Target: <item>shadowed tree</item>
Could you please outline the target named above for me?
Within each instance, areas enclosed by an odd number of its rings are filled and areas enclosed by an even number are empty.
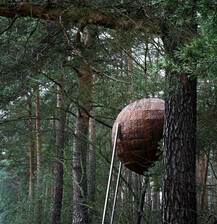
[[[64,96],[64,79],[62,74],[62,76],[59,84],[57,87],[57,121],[55,122],[56,126],[56,155],[55,176],[55,181],[54,198],[52,216],[51,223],[54,224],[59,224],[61,220],[61,214],[63,194],[63,190],[64,170],[64,157],[65,135],[65,126],[66,114]]]

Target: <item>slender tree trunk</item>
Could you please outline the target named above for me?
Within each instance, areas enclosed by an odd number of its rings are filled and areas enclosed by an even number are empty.
[[[42,205],[41,195],[42,193],[42,153],[41,134],[41,129],[40,118],[41,120],[40,113],[40,91],[39,86],[38,86],[35,93],[36,95],[36,137],[37,163],[37,208],[36,206],[37,212],[36,210],[37,218],[37,222],[38,224],[42,223],[42,210],[43,212]]]
[[[128,53],[126,62],[127,66],[127,75],[130,77],[132,77],[133,73],[133,62],[132,49],[131,48],[126,52]]]
[[[211,162],[212,164],[212,173],[211,177],[212,175],[211,181],[210,179],[208,185],[212,187],[209,190],[209,204],[211,208],[212,209],[210,209],[213,214],[217,214],[217,199],[216,195],[217,189],[217,156],[216,149],[215,147],[212,151],[213,156],[211,157],[213,157]]]
[[[89,153],[88,164],[89,162],[88,171],[88,200],[90,204],[89,213],[89,223],[93,223],[94,207],[95,198],[96,190],[96,127],[95,120],[92,118],[90,118],[89,123],[89,144],[90,142],[89,149]],[[94,109],[92,109],[91,114],[93,117],[94,115]]]
[[[32,118],[32,102],[31,95],[28,100],[28,114],[29,118],[28,120],[29,142],[29,198],[31,199],[33,197],[34,189],[34,156],[35,146],[34,135],[33,131],[34,127],[32,126],[34,126]]]
[[[203,179],[203,189],[201,199],[201,211],[203,211],[203,210],[208,208],[208,199],[207,184],[208,168],[209,157],[205,159],[205,167]]]
[[[133,206],[134,213],[133,215],[134,219],[137,219],[138,214],[138,210],[137,212],[139,206],[140,200],[140,194],[142,187],[142,181],[143,177],[142,177],[136,173],[133,172],[132,175],[132,179],[133,177],[132,181],[134,194],[133,199],[133,203],[134,201]]]
[[[75,131],[76,138],[74,143],[73,152],[73,165],[72,163],[73,169],[73,219],[72,224],[81,224],[88,223],[88,213],[86,205],[85,207],[87,196],[87,177],[86,168],[87,158],[86,160],[87,153],[88,131],[88,118],[86,114],[80,112],[77,116],[76,129],[76,133]]]
[[[58,115],[57,113],[56,130],[56,154],[55,175],[55,181],[54,198],[52,215],[51,222],[53,224],[59,224],[61,219],[62,200],[63,196],[63,190],[64,170],[64,154],[65,134],[65,118],[66,114],[64,108],[64,98],[63,85],[63,81],[61,81],[61,88],[59,85],[57,88],[57,109]]]
[[[154,186],[152,200],[152,208],[153,210],[158,212],[160,209],[160,193],[158,187]]]
[[[84,39],[85,39],[82,43],[80,36],[80,31],[78,34],[78,40],[81,47],[83,57],[80,63],[80,67],[78,68],[77,73],[79,77],[79,99],[78,103],[79,105],[79,109],[76,120],[75,140],[74,144],[73,153],[73,162],[72,166],[73,170],[73,210],[72,214],[73,214],[72,224],[82,224],[89,223],[87,200],[87,154],[89,135],[88,137],[89,123],[89,115],[91,111],[92,107],[92,94],[93,80],[92,73],[90,65],[91,63],[91,59],[89,54],[90,50],[89,48],[93,46],[92,38],[90,30],[86,27],[83,31]]]
[[[57,132],[56,121],[58,118],[54,115],[52,115],[50,119],[49,126],[50,130],[51,129],[50,133],[51,135],[49,139],[50,150],[48,151],[51,153],[53,152],[53,148],[57,149]],[[54,184],[50,181],[46,182],[46,187],[45,192],[46,190],[46,196],[49,196],[54,195],[54,188],[55,188]],[[56,164],[52,161],[54,160],[50,160],[47,166],[47,171],[49,176],[51,176],[55,177],[55,166]],[[58,111],[53,111],[56,112]]]
[[[139,202],[138,207],[137,215],[136,224],[140,224],[141,222],[144,208],[145,200],[146,192],[147,194],[148,179],[145,179],[143,185],[143,187],[141,191],[141,194]]]
[[[152,210],[151,214],[152,212],[151,219],[151,224],[158,224],[160,219],[161,219],[160,201],[160,192],[158,181],[154,180],[153,181],[154,185],[152,191]]]
[[[208,199],[207,184],[208,169],[209,157],[209,152],[208,155],[204,154],[200,156],[198,164],[197,173],[197,181],[200,186],[201,186],[201,190],[198,194],[198,206],[199,212],[203,212],[203,210],[208,208]]]
[[[134,219],[133,214],[134,211],[136,211],[135,200],[133,200],[133,193],[131,188],[129,188],[127,184],[124,184],[123,192],[124,193],[120,192],[122,196],[123,193],[122,199],[122,202],[123,206],[122,206],[125,211],[126,216],[129,220],[133,220]],[[133,172],[130,171],[130,170],[126,170],[128,171],[126,174],[126,181],[129,185],[133,187],[133,177],[132,179]]]
[[[52,195],[54,195],[54,189],[55,187],[51,181],[50,181],[46,183],[46,187],[45,192],[46,196],[49,197]],[[53,176],[54,178],[55,174],[55,167],[53,166],[56,166],[52,164],[48,164],[47,168],[47,172],[49,176]],[[52,159],[51,162],[53,162]]]
[[[83,224],[89,222],[88,213],[88,208],[85,204],[87,203],[87,160],[88,136],[89,122],[89,116],[91,109],[92,84],[92,77],[91,70],[89,65],[85,64],[81,70],[80,84],[79,83],[80,93],[80,101],[79,103],[81,106],[77,115],[76,127],[75,136],[76,136],[74,144],[73,155],[73,165],[72,163],[73,171],[73,219],[72,224]]]

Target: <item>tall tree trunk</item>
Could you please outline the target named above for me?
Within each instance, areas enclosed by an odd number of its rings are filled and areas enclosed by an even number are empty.
[[[95,199],[96,187],[96,127],[95,120],[92,118],[90,118],[89,123],[89,143],[90,143],[89,147],[89,151],[88,156],[89,154],[88,163],[88,200],[91,206],[90,205],[89,212],[89,223],[93,223],[94,203]],[[91,114],[93,117],[94,115],[94,109],[92,109]]]
[[[181,223],[196,224],[197,222],[196,180],[196,120],[197,80],[194,74],[189,74],[185,71],[177,71],[177,68],[168,68],[166,72],[166,76],[168,88],[167,97],[165,104],[164,155],[164,161],[165,165],[163,199],[163,223]],[[183,26],[177,27],[180,31],[176,37],[168,26],[162,31],[164,35],[162,36],[167,57],[174,64],[181,69],[183,69],[182,64],[185,63],[176,56],[179,49],[193,38],[197,33],[197,27],[195,23],[195,12],[196,1],[192,0],[189,4],[188,8],[184,11],[183,16],[188,22],[183,22]],[[176,4],[172,1],[168,1],[168,9],[167,7],[168,17],[172,20],[168,22],[174,23],[173,15],[176,13]]]
[[[32,116],[32,101],[31,96],[29,96],[27,104],[28,106],[28,120],[29,142],[29,198],[31,199],[33,197],[34,189],[34,159],[35,143],[33,131],[34,129],[33,125],[34,127]]]
[[[73,149],[73,161],[72,159],[73,165],[72,163],[73,169],[73,219],[72,224],[81,224],[88,223],[88,213],[86,205],[85,207],[87,196],[87,183],[86,162],[87,162],[86,157],[87,153],[88,131],[88,119],[87,115],[83,112],[79,112],[77,116],[76,126],[76,130],[75,134],[76,136]]]
[[[133,199],[133,210],[134,214],[133,215],[134,219],[136,219],[138,215],[138,211],[137,211],[139,206],[140,200],[140,194],[142,187],[143,175],[142,177],[136,173],[133,172],[132,175],[132,182],[134,194]]]
[[[88,207],[85,205],[87,201],[87,158],[88,138],[89,116],[91,109],[92,84],[92,77],[91,70],[88,64],[85,64],[80,71],[81,76],[79,82],[80,94],[80,99],[79,104],[80,106],[77,116],[76,126],[74,147],[73,152],[73,165],[72,163],[73,171],[73,219],[72,224],[83,224],[89,222],[88,213]]]
[[[123,192],[124,193],[120,192],[121,196],[123,193],[122,200],[122,204],[123,208],[125,211],[125,215],[129,220],[134,219],[133,214],[134,210],[135,212],[137,208],[135,205],[135,200],[133,200],[134,196],[131,188],[129,188],[127,184],[124,184],[123,188]],[[133,183],[133,178],[132,176],[133,174],[134,173],[129,170],[126,174],[126,182],[131,186],[134,188]]]
[[[80,32],[78,32],[78,40],[81,47],[81,52],[82,56],[80,66],[77,70],[77,72],[79,79],[79,96],[78,103],[79,105],[76,123],[75,138],[74,146],[73,151],[73,162],[72,166],[73,170],[73,217],[72,224],[82,224],[89,223],[87,200],[87,154],[89,135],[88,137],[89,123],[89,115],[91,111],[92,105],[92,92],[93,82],[92,71],[90,66],[91,62],[90,50],[90,46],[93,47],[92,38],[91,34],[88,28],[86,28],[82,31],[84,36],[83,41],[81,39]]]
[[[164,200],[163,223],[181,223],[196,224],[196,178],[196,110],[196,78],[185,74],[179,74],[171,72],[167,74],[169,85],[169,90],[165,111],[166,117],[164,139],[165,148],[164,153],[165,166],[164,183],[164,189],[163,196]]]
[[[154,178],[153,177],[153,182],[154,184],[152,190],[152,205],[151,224],[158,224],[160,219],[161,219],[160,202],[160,192],[159,185],[158,181]]]
[[[57,115],[51,115],[50,121],[49,124],[49,128],[51,129],[50,133],[51,135],[49,139],[49,143],[50,147],[49,148],[49,152],[52,154],[54,148],[57,149],[57,142],[56,144],[57,138],[57,131],[56,120],[58,119]],[[47,181],[49,182],[46,182],[46,187],[45,192],[46,196],[49,196],[54,195],[55,186],[54,185],[51,181]],[[53,160],[49,160],[51,161],[47,164],[47,172],[49,176],[55,177],[55,163],[53,163]],[[56,113],[57,111],[57,110],[53,112]]]
[[[147,192],[148,183],[149,181],[148,177],[145,177],[142,189],[140,195],[141,193],[140,198],[140,200],[139,201],[137,213],[136,224],[140,224],[141,223],[144,207],[146,194]]]
[[[42,152],[41,133],[41,127],[40,118],[41,120],[40,113],[40,91],[39,86],[38,86],[35,93],[36,95],[36,144],[37,162],[37,208],[36,206],[37,212],[36,210],[37,218],[37,222],[38,224],[42,223],[42,210],[43,212],[42,205],[41,195],[42,191]]]
[[[54,198],[52,215],[51,222],[53,224],[59,224],[61,219],[62,200],[63,196],[63,191],[64,171],[64,155],[65,135],[65,125],[66,113],[64,109],[64,97],[63,84],[63,80],[61,80],[60,85],[62,86],[57,86],[57,111],[56,132],[56,154],[55,175],[55,181]]]

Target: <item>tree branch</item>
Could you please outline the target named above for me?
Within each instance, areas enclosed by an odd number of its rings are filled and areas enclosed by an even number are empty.
[[[50,8],[45,5],[41,4],[34,4],[22,2],[22,3],[12,5],[8,4],[0,4],[0,16],[9,18],[13,18],[17,16],[21,17],[25,17],[38,18],[45,20],[60,21],[66,24],[79,25],[83,27],[90,24],[93,25],[98,25],[102,26],[106,28],[115,29],[125,29],[129,30],[132,29],[137,30],[141,30],[150,33],[155,34],[160,32],[160,27],[159,25],[161,21],[160,18],[152,18],[144,13],[145,14],[132,14],[128,8],[120,10],[121,12],[112,8],[105,13],[97,9],[86,8],[82,8],[74,5],[67,7]]]

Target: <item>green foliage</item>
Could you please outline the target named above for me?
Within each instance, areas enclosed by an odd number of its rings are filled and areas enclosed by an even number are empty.
[[[217,85],[216,77],[217,63],[216,53],[217,15],[211,8],[216,5],[214,1],[197,1],[198,14],[195,19],[189,16],[195,1],[176,1],[167,0],[163,1],[155,1],[123,1],[130,9],[139,5],[145,9],[144,5],[156,7],[156,17],[163,16],[171,26],[171,37],[178,34],[187,35],[186,43],[178,47],[173,61],[166,58],[161,37],[150,37],[132,30],[120,31],[109,30],[89,25],[88,29],[93,37],[89,45],[77,41],[78,27],[65,27],[59,22],[54,22],[20,18],[16,20],[12,27],[0,36],[0,50],[5,53],[0,55],[0,108],[1,124],[0,137],[0,223],[13,224],[37,223],[36,216],[36,196],[30,199],[28,195],[29,173],[29,117],[27,103],[31,98],[32,104],[33,135],[35,139],[35,99],[34,92],[36,87],[40,85],[41,95],[40,101],[42,146],[43,150],[43,190],[40,196],[43,203],[43,223],[48,223],[50,218],[53,199],[53,186],[54,180],[53,165],[56,160],[55,155],[55,123],[57,115],[56,100],[57,87],[60,83],[59,78],[63,73],[64,79],[64,89],[67,118],[64,170],[64,194],[61,223],[71,223],[71,208],[73,200],[71,170],[71,152],[74,139],[75,115],[79,106],[79,78],[78,69],[85,63],[84,59],[89,58],[93,75],[93,95],[92,102],[96,112],[95,116],[97,121],[96,127],[97,143],[96,151],[97,161],[96,179],[97,177],[96,202],[89,202],[88,206],[94,209],[95,223],[100,223],[101,219],[112,146],[110,129],[105,125],[112,126],[115,118],[122,108],[132,101],[146,97],[157,97],[164,98],[165,86],[165,71],[169,69],[198,76],[198,150],[208,146],[214,150],[216,146],[216,123]],[[125,169],[122,179],[122,200],[117,208],[116,223],[134,223],[136,196],[131,197],[135,200],[129,200],[125,194],[136,194],[132,182],[126,186],[128,172]],[[163,163],[161,159],[150,171],[149,175],[155,186],[149,186],[148,191],[156,190],[161,192]],[[95,8],[108,12],[110,6],[121,13],[120,1],[99,1],[93,0],[85,3],[86,7]],[[198,36],[188,39],[189,32],[185,29],[194,19],[198,24]],[[147,203],[144,219],[147,223],[155,214],[159,215],[159,211],[152,211]],[[11,20],[1,18],[0,23],[3,31],[11,24]],[[35,172],[34,179],[38,178]],[[173,13],[168,15],[170,9]]]

